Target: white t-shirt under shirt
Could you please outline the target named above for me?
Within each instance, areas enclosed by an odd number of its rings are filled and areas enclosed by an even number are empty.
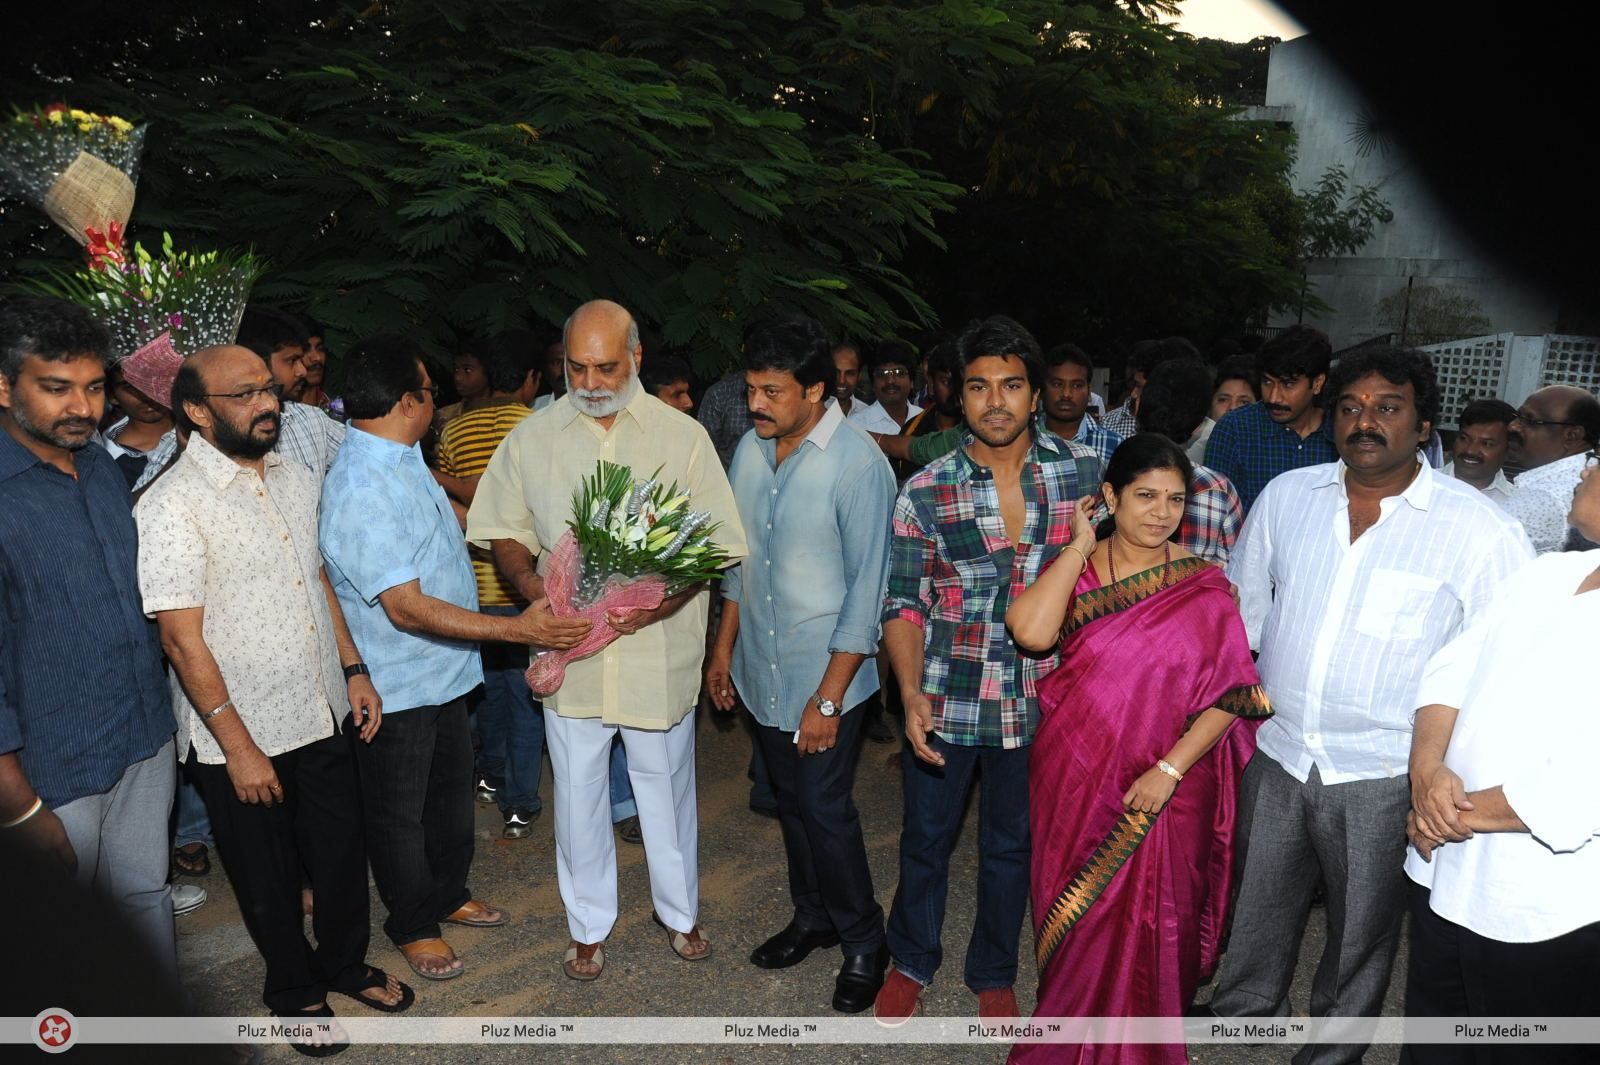
[[[891,435],[899,434],[903,426],[897,422],[877,403],[864,404],[856,400],[847,416],[848,421],[865,431]],[[924,409],[912,402],[907,403],[907,423]]]
[[[1431,908],[1443,918],[1500,942],[1542,942],[1600,920],[1600,790],[1595,787],[1593,761],[1600,746],[1600,722],[1590,664],[1600,628],[1600,592],[1573,594],[1583,579],[1600,565],[1600,551],[1545,554],[1505,581],[1491,604],[1429,661],[1415,701],[1421,706],[1437,704],[1459,708],[1445,762],[1470,792],[1498,787],[1530,833],[1484,833],[1435,849],[1430,864],[1410,849],[1405,868],[1412,881],[1432,889]]]

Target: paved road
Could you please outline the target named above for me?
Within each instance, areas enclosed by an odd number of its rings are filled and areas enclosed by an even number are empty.
[[[415,979],[379,930],[383,911],[375,895],[372,962],[407,977],[419,992],[416,1013],[432,1016],[827,1016],[837,953],[820,951],[795,969],[772,973],[749,966],[747,954],[791,917],[778,824],[747,810],[747,735],[728,718],[701,716],[699,730],[702,924],[716,951],[710,961],[690,965],[674,957],[651,917],[643,849],[619,843],[621,916],[608,944],[607,970],[599,981],[585,985],[563,978],[559,963],[569,938],[556,886],[548,771],[542,785],[546,806],[534,837],[514,842],[501,840],[496,812],[480,807],[472,886],[477,896],[511,911],[511,925],[497,930],[453,929],[450,938],[468,967],[465,977],[442,984]],[[467,1065],[519,1061],[650,1063],[840,1062],[999,1065],[1006,1051],[970,1046],[640,1046],[561,1048],[436,1045],[353,1047],[337,1059],[345,1065],[422,1062]],[[202,881],[212,894],[207,907],[179,921],[181,966],[187,985],[209,1013],[260,1016],[261,963],[245,931],[220,866]],[[901,799],[899,773],[884,764],[889,747],[866,744],[855,788],[879,895],[887,907],[896,881]],[[928,1015],[967,1016],[975,1013],[975,999],[959,982],[961,954],[975,911],[976,837],[974,802],[953,859],[946,932],[951,947],[944,974],[924,996]],[[1249,1065],[1289,1061],[1288,1048],[1197,1047],[1190,1056],[1195,1065]],[[1295,993],[1297,1012],[1305,1012],[1310,968],[1324,941],[1320,909],[1307,928]],[[1026,934],[1017,995],[1025,1014],[1033,1007],[1031,945]],[[304,1060],[288,1047],[271,1047],[265,1057],[273,1063]],[[1397,1061],[1395,1048],[1377,1047],[1365,1059],[1376,1065]],[[335,1009],[376,1017],[335,995]],[[1386,1013],[1399,1013],[1398,988],[1392,985]]]

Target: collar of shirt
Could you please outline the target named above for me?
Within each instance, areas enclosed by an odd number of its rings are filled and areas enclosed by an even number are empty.
[[[810,431],[800,447],[810,444],[820,450],[825,451],[840,426],[844,424],[845,417],[836,403],[831,400],[825,404],[824,413],[818,422]],[[758,437],[757,444],[770,467],[776,468],[776,440]]]
[[[354,447],[357,454],[365,454],[375,461],[398,469],[406,461],[408,456],[415,456],[418,461],[422,459],[420,444],[406,445],[368,432],[350,425],[343,447]]]
[[[192,433],[186,450],[191,454],[191,459],[214,487],[220,489],[225,487],[236,477],[250,470],[223,453],[197,433]],[[264,470],[281,465],[283,460],[274,452],[268,452],[264,457]]]
[[[13,438],[9,432],[0,428],[0,480],[6,480],[43,462],[36,455]]]
[[[616,412],[616,417],[629,416],[642,427],[646,422],[649,410],[646,404],[654,403],[659,404],[661,401],[641,387],[625,406]],[[557,417],[562,428],[570,426],[573,421],[581,417],[587,421],[593,429],[603,434],[606,430],[598,424],[600,420],[582,411],[569,393],[559,401]],[[559,403],[566,403],[565,408],[560,408]]]
[[[992,474],[988,467],[981,466],[972,459],[967,449],[976,439],[970,428],[963,427],[960,445],[957,449],[957,482],[969,481],[977,476],[991,478]],[[1025,465],[1038,466],[1043,462],[1040,452],[1041,448],[1055,454],[1060,454],[1054,434],[1039,431],[1036,423],[1031,430],[1033,439],[1025,459]]]
[[[1419,468],[1412,480],[1398,496],[1387,497],[1380,503],[1380,507],[1390,499],[1398,498],[1417,511],[1427,511],[1433,496],[1434,480],[1439,474],[1419,454],[1417,458]],[[1324,466],[1324,473],[1311,487],[1316,490],[1338,485],[1348,507],[1348,493],[1345,487],[1347,465],[1341,460]]]

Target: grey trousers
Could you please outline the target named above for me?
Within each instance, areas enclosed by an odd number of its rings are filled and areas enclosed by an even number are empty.
[[[1264,753],[1257,752],[1243,776],[1240,802],[1241,866],[1232,932],[1210,1008],[1220,1016],[1284,1016],[1312,894],[1320,875],[1327,888],[1328,940],[1314,976],[1310,1012],[1317,1017],[1371,1017],[1380,1015],[1395,956],[1406,899],[1403,865],[1406,847],[1405,823],[1410,804],[1408,776],[1323,785],[1316,768],[1302,784]],[[1366,1043],[1308,1045],[1293,1057],[1294,1065],[1340,1065],[1361,1060]]]
[[[178,987],[173,907],[167,879],[171,848],[168,829],[175,789],[176,765],[173,740],[169,740],[152,757],[129,766],[108,792],[79,798],[54,808],[77,855],[77,881],[102,893],[126,921],[132,932],[147,944],[152,965]]]

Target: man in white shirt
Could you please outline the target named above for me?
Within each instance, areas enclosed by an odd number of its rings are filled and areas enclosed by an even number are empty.
[[[1600,743],[1600,716],[1593,713],[1589,659],[1600,620],[1600,552],[1547,554],[1505,581],[1490,608],[1429,661],[1419,692],[1410,762],[1413,810],[1408,829],[1413,846],[1404,868],[1411,879],[1411,943],[1405,1012],[1413,1016],[1594,1016],[1600,1009],[1600,821],[1590,763]],[[1590,540],[1600,539],[1600,477],[1592,472],[1600,457],[1591,452],[1570,513],[1575,527]],[[1493,1061],[1592,1062],[1593,1046],[1495,1046]],[[1417,1065],[1474,1061],[1475,1046],[1413,1044],[1402,1059]]]
[[[878,346],[867,367],[877,402],[865,405],[855,404],[847,414],[848,420],[866,432],[893,435],[898,435],[906,423],[924,409],[911,401],[914,382],[915,354],[908,345],[895,341],[885,341]]]
[[[1511,423],[1510,460],[1525,470],[1514,479],[1519,487],[1539,489],[1553,495],[1563,508],[1569,507],[1584,466],[1583,453],[1600,442],[1600,400],[1584,389],[1566,385],[1552,385],[1537,390],[1528,396],[1517,410],[1515,420]]]
[[[1541,489],[1510,481],[1503,472],[1512,436],[1510,425],[1518,417],[1515,409],[1499,399],[1480,399],[1469,403],[1458,418],[1458,430],[1453,447],[1453,460],[1440,471],[1475,488],[1520,521],[1538,553],[1561,550],[1567,535],[1567,504]]]
[[[1258,498],[1228,565],[1275,717],[1258,735],[1258,752],[1243,778],[1238,823],[1245,849],[1230,946],[1210,1008],[1221,1016],[1284,1016],[1301,930],[1317,879],[1327,883],[1328,941],[1312,986],[1312,1015],[1370,1017],[1381,1013],[1404,910],[1402,866],[1410,793],[1406,774],[1416,690],[1427,658],[1486,606],[1500,580],[1533,554],[1518,524],[1472,488],[1437,474],[1418,454],[1438,413],[1438,386],[1431,362],[1411,350],[1375,346],[1345,356],[1330,376],[1332,434],[1341,461],[1289,471],[1272,480]],[[1296,1065],[1359,1062],[1365,1044],[1305,1046],[1294,1058]]]

